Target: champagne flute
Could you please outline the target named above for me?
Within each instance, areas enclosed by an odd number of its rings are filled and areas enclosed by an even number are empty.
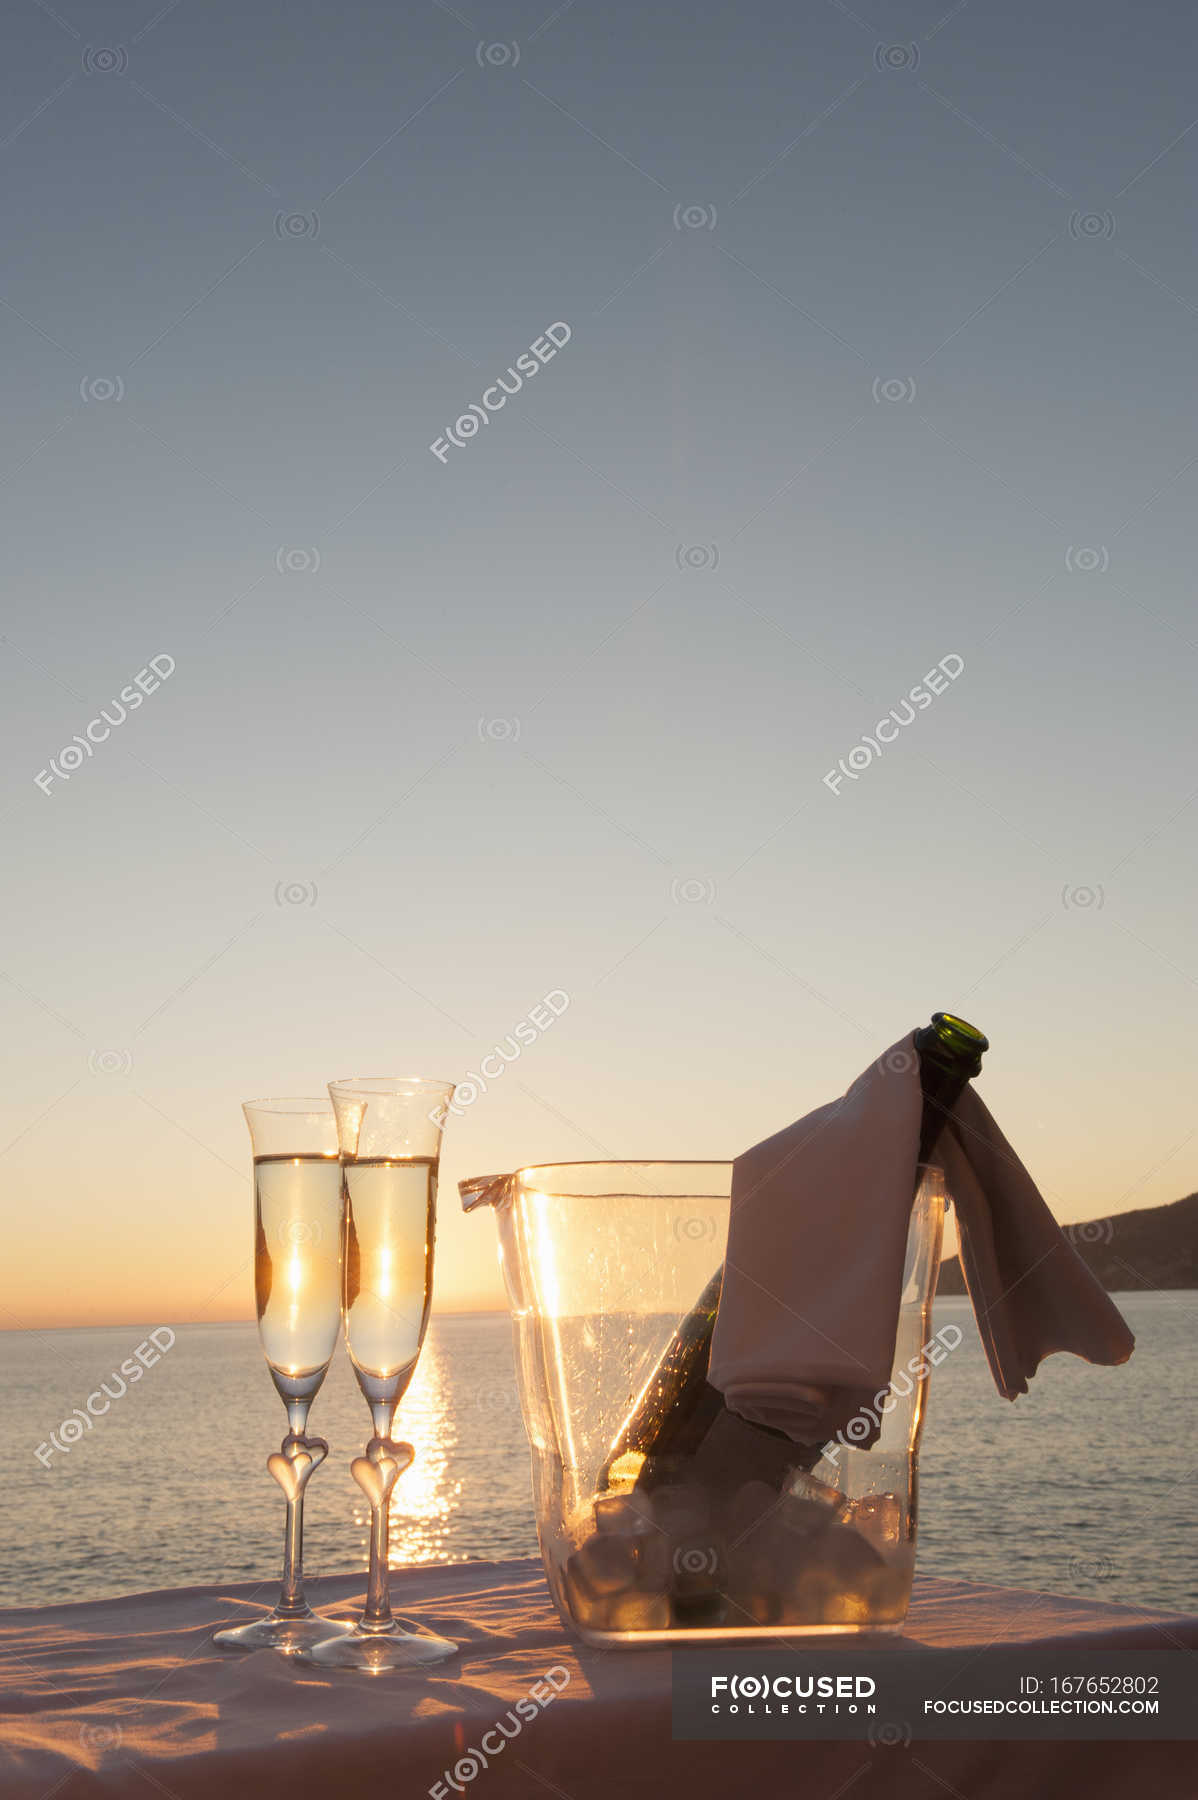
[[[415,1457],[412,1446],[392,1439],[396,1410],[416,1368],[431,1305],[438,1163],[442,1130],[453,1085],[417,1077],[363,1077],[329,1083],[340,1143],[343,1203],[342,1307],[347,1349],[372,1417],[373,1433],[363,1456],[353,1459],[351,1473],[371,1505],[369,1577],[363,1615],[346,1635],[305,1648],[304,1660],[327,1667],[351,1667],[374,1672],[434,1665],[458,1654],[458,1646],[428,1632],[406,1630],[392,1615],[389,1590],[388,1515],[394,1483]]]
[[[323,1098],[262,1099],[243,1104],[253,1148],[255,1223],[255,1288],[260,1342],[276,1387],[288,1410],[288,1430],[280,1451],[269,1456],[266,1468],[282,1488],[287,1501],[282,1588],[275,1610],[255,1621],[215,1633],[215,1644],[249,1651],[269,1646],[290,1653],[348,1631],[348,1626],[316,1615],[304,1597],[302,1569],[303,1500],[308,1478],[329,1453],[326,1441],[306,1435],[310,1406],[323,1381],[336,1344],[340,1322],[341,1185],[335,1116],[329,1101]]]

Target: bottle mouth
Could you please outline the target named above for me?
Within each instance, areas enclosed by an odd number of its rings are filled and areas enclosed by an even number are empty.
[[[945,1040],[982,1053],[989,1049],[989,1041],[984,1034],[973,1025],[956,1015],[938,1010],[932,1017],[932,1023],[940,1037]]]
[[[921,1058],[927,1057],[940,1068],[962,1070],[968,1080],[980,1073],[983,1053],[989,1048],[989,1040],[973,1025],[956,1015],[939,1011],[934,1013],[930,1024],[915,1033],[914,1045]]]

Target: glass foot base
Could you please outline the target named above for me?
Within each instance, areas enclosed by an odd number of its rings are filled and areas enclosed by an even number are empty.
[[[247,1651],[271,1648],[290,1654],[297,1654],[324,1641],[341,1637],[354,1629],[348,1623],[326,1619],[313,1613],[296,1618],[288,1618],[271,1614],[242,1626],[225,1628],[214,1634],[213,1643],[221,1647]]]
[[[299,1654],[304,1662],[324,1668],[350,1668],[372,1673],[427,1668],[459,1656],[460,1646],[431,1633],[406,1631],[397,1626],[393,1632],[367,1633],[354,1626],[345,1627],[345,1634],[301,1650]]]

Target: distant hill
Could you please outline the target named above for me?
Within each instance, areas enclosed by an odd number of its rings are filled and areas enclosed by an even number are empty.
[[[1063,1226],[1064,1233],[1107,1291],[1138,1291],[1162,1289],[1189,1289],[1198,1287],[1198,1192],[1170,1204],[1120,1213],[1110,1218]],[[942,1295],[963,1295],[966,1291],[958,1257],[954,1256],[942,1265],[937,1291]]]

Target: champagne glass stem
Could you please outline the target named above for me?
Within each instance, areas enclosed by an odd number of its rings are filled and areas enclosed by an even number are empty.
[[[391,1623],[389,1552],[389,1500],[372,1507],[369,1572],[367,1592],[362,1624],[365,1629],[386,1629]]]
[[[306,1614],[309,1610],[304,1596],[302,1558],[304,1494],[306,1487],[306,1481],[293,1492],[287,1488],[282,1585],[277,1610],[281,1615],[296,1616]],[[308,1399],[292,1399],[287,1400],[289,1429],[280,1453],[287,1458],[289,1444],[294,1440],[302,1444],[305,1438],[310,1405]]]
[[[309,1609],[303,1592],[302,1547],[303,1519],[303,1492],[297,1498],[287,1499],[282,1586],[277,1610],[280,1614],[294,1616],[308,1613]]]
[[[389,1633],[394,1629],[390,1600],[389,1546],[388,1537],[390,1498],[398,1477],[410,1464],[415,1455],[413,1447],[375,1434],[369,1441],[365,1455],[351,1462],[351,1474],[369,1501],[371,1509],[370,1557],[366,1601],[359,1629],[366,1634]]]
[[[310,1475],[328,1455],[328,1442],[293,1429],[285,1437],[281,1450],[268,1458],[268,1470],[283,1489],[286,1499],[283,1570],[281,1592],[276,1611],[281,1618],[308,1617],[311,1610],[304,1595],[302,1556],[304,1494]],[[306,1406],[304,1412],[299,1424],[306,1420]]]

